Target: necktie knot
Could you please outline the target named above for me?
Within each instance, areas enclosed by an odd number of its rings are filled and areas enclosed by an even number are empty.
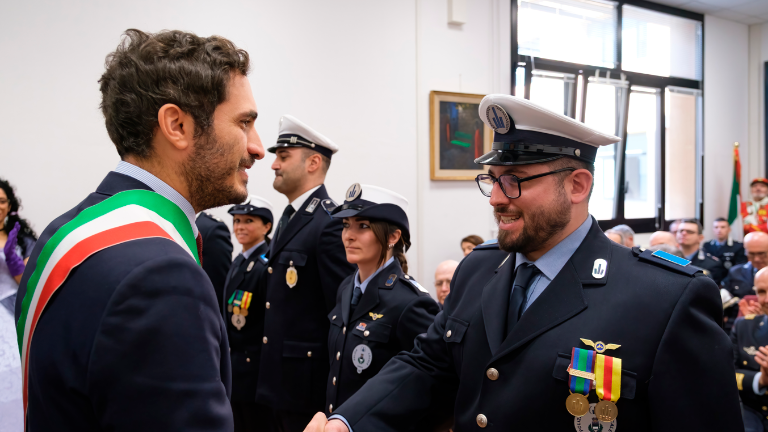
[[[528,263],[519,265],[516,271],[512,289],[510,294],[507,321],[507,335],[510,334],[522,315],[531,283],[539,272],[538,268],[534,264]]]
[[[292,205],[288,204],[285,209],[280,219],[276,232],[275,239],[276,239],[280,236],[290,220],[291,217],[296,211]]]
[[[351,305],[356,306],[359,302],[360,299],[362,295],[363,294],[360,286],[355,286],[353,293],[353,296],[351,301]]]

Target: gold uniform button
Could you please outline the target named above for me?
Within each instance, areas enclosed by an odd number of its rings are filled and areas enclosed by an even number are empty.
[[[266,309],[270,309],[270,302],[266,302]]]
[[[269,339],[265,336],[264,338],[263,336],[263,343],[266,344],[267,344],[268,340]]]
[[[246,358],[246,362],[250,362],[251,361],[250,358]]]
[[[333,377],[333,381],[332,379],[333,385],[336,385],[336,377]]]
[[[446,337],[449,338],[451,337],[452,331],[450,330],[449,329],[446,333]]]
[[[329,406],[329,412],[332,413],[333,411],[333,406],[331,403]]]
[[[337,362],[340,358],[340,352],[337,352],[336,358]]]
[[[271,266],[269,267],[268,268],[268,273],[272,274],[273,272],[273,270]]]
[[[365,337],[369,336],[370,332],[371,331],[366,330],[365,332],[364,330],[364,335]]]
[[[476,421],[479,427],[484,428],[487,426],[487,418],[483,414],[479,414],[476,418]]]
[[[311,350],[310,352],[309,350],[307,353],[307,356],[311,358],[312,354]]]
[[[498,379],[499,375],[499,372],[494,368],[489,368],[486,373],[486,374],[489,379],[494,381]]]
[[[332,320],[335,320],[336,319],[336,315],[335,314],[332,318]]]

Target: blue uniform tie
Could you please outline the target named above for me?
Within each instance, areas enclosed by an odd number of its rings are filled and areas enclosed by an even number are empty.
[[[509,305],[507,317],[507,330],[506,335],[510,334],[522,315],[524,305],[528,290],[532,281],[539,272],[538,268],[531,263],[522,264],[517,268],[512,290],[510,294]]]
[[[290,220],[291,217],[296,211],[292,205],[288,204],[285,209],[280,220],[279,221],[277,230],[275,240],[280,236]]]
[[[353,293],[353,296],[351,302],[351,306],[350,315],[353,314],[355,309],[358,304],[363,293],[360,287],[361,286],[355,286]]]

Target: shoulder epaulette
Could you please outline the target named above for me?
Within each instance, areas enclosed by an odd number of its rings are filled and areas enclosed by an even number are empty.
[[[259,256],[259,257],[265,265],[266,264],[268,263],[268,257],[267,259],[266,254],[263,254]]]
[[[336,202],[330,198],[323,199],[321,204],[326,213],[330,216],[332,211],[338,206]]]
[[[491,239],[477,246],[473,249],[474,251],[481,250],[498,250],[499,248],[497,239]]]
[[[677,256],[660,250],[653,252],[647,249],[643,249],[637,246],[632,248],[632,253],[642,261],[648,262],[682,274],[692,276],[703,270],[698,267],[691,265],[689,260]]]
[[[406,274],[403,277],[412,287],[421,292],[426,293],[430,293],[414,279],[410,276]]]
[[[223,220],[216,216],[206,211],[201,212],[201,213],[218,222],[224,223]]]

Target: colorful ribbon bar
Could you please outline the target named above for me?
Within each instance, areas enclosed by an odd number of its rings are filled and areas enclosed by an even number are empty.
[[[240,306],[242,303],[243,294],[244,292],[240,290],[239,289],[236,293],[236,298],[234,302],[235,307],[236,306]]]
[[[252,297],[252,293],[245,291],[243,297],[241,304],[242,309],[247,309],[249,308]]]
[[[598,354],[596,361],[596,390],[598,397],[602,400],[609,400],[616,403],[620,396],[621,381],[622,359]]]
[[[228,304],[231,305],[232,305],[233,302],[236,294],[237,293],[235,290],[235,293],[234,291],[228,301]]]
[[[578,374],[580,375],[593,374],[595,370],[595,352],[591,350],[587,350],[574,347],[572,349],[571,362],[569,370],[579,371],[587,374]],[[592,386],[592,380],[581,376],[574,375],[572,374],[569,378],[569,386],[572,393],[579,393],[587,396]]]

